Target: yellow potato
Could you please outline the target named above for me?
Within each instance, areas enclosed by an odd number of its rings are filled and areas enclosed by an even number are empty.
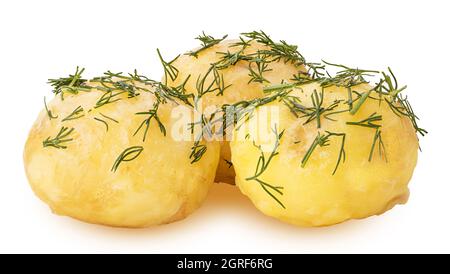
[[[45,110],[41,111],[29,134],[24,151],[24,160],[27,177],[35,193],[57,214],[70,216],[87,222],[122,227],[142,227],[173,222],[184,218],[200,206],[207,194],[214,178],[219,156],[219,144],[206,143],[207,151],[199,161],[191,164],[190,154],[193,141],[177,141],[171,137],[172,126],[175,122],[170,110],[176,105],[170,101],[158,104],[157,115],[165,129],[160,128],[154,116],[150,121],[148,131],[145,136],[145,124],[134,134],[144,120],[149,118],[149,114],[136,114],[154,109],[156,100],[154,87],[147,87],[148,91],[138,90],[139,95],[131,98],[121,90],[116,90],[111,94],[120,94],[110,98],[105,90],[94,88],[89,91],[78,91],[78,94],[64,93],[64,100],[58,95],[48,105],[48,109],[55,118],[51,120]],[[107,104],[95,107],[102,95]],[[54,139],[64,126],[59,143]],[[69,116],[78,107],[83,109],[75,115]],[[118,157],[125,152],[129,153],[122,158]],[[91,86],[99,86],[99,83],[90,83]]]
[[[323,89],[323,108],[328,108],[338,99],[338,105],[333,109],[320,114],[320,129],[317,123],[317,116],[304,125],[309,116],[297,118],[286,104],[278,100],[266,105],[279,109],[279,121],[276,132],[260,134],[248,126],[253,122],[259,130],[266,126],[265,119],[256,119],[264,107],[257,108],[254,116],[235,133],[235,139],[231,143],[232,159],[236,173],[236,183],[242,192],[249,197],[258,209],[267,215],[298,226],[324,226],[339,223],[349,219],[366,217],[385,212],[397,204],[406,202],[409,195],[408,185],[417,161],[418,142],[413,125],[407,117],[402,115],[397,116],[384,99],[390,98],[383,94],[381,101],[377,100],[378,94],[373,91],[353,116],[348,110],[350,106],[346,103],[349,98],[347,88],[332,86]],[[299,98],[298,104],[312,108],[312,95],[317,93],[319,99],[323,88],[317,83],[309,83],[296,88],[284,98]],[[373,88],[366,83],[351,88],[361,95]],[[320,145],[312,146],[318,138],[318,132],[325,142]],[[371,127],[361,126],[369,122],[360,122],[371,116]],[[261,153],[264,149],[264,162],[257,168]],[[353,93],[354,106],[358,105],[357,94]],[[267,163],[272,151],[278,153]],[[275,147],[277,138],[280,146]],[[264,143],[263,137],[270,137]],[[255,177],[256,171],[261,171],[259,175]],[[380,125],[379,130],[374,125]],[[275,113],[268,116],[275,117]],[[260,150],[257,145],[262,145]],[[378,115],[382,117],[380,121]]]
[[[305,71],[305,67],[301,64],[294,64],[282,58],[278,61],[267,63],[267,67],[262,74],[266,81],[259,82],[252,79],[249,68],[257,72],[257,64],[246,60],[241,60],[223,69],[216,70],[222,78],[221,84],[225,89],[208,93],[201,97],[202,101],[201,106],[205,109],[208,107],[220,107],[225,104],[232,104],[242,101],[246,101],[265,96],[262,87],[271,83],[281,83],[282,80],[287,81],[297,74]],[[211,64],[215,63],[220,67],[228,62],[220,60],[230,60],[224,57],[224,53],[231,55],[243,50],[239,56],[247,56],[269,48],[267,46],[255,41],[250,42],[249,47],[235,46],[240,40],[224,40],[224,41],[198,52],[196,57],[188,54],[181,55],[171,64],[179,71],[177,76],[174,80],[168,75],[163,79],[167,79],[167,84],[171,86],[181,86],[189,76],[189,78],[185,84],[186,93],[200,94],[196,85],[204,79],[205,87],[214,81],[215,77],[213,72],[207,72],[211,69]],[[235,173],[231,163],[229,144],[226,140],[221,145],[221,155],[215,181],[234,184]],[[218,85],[214,83],[212,87],[217,89]]]

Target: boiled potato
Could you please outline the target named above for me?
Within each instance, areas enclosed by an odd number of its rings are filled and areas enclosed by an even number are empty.
[[[41,111],[29,134],[24,151],[24,160],[26,173],[33,190],[55,213],[68,216],[91,223],[123,227],[142,227],[173,222],[184,218],[200,206],[207,194],[213,182],[219,157],[219,143],[202,143],[207,149],[203,157],[193,164],[189,157],[194,141],[179,141],[172,138],[172,128],[176,120],[171,115],[171,109],[176,105],[170,101],[158,104],[156,116],[151,117],[147,133],[145,120],[150,117],[151,110],[155,110],[155,88],[145,86],[146,90],[132,88],[125,80],[120,87],[109,92],[110,83],[100,85],[97,81],[88,83],[72,92],[70,88],[60,96],[56,96],[47,106],[49,113],[45,110]],[[140,94],[135,96],[127,91],[131,89]]]
[[[406,203],[409,194],[408,185],[417,161],[418,143],[415,130],[409,118],[395,113],[385,99],[390,100],[388,95],[380,96],[375,91],[367,92],[373,88],[368,84],[360,84],[352,88],[353,94],[353,107],[357,107],[364,93],[369,95],[353,115],[349,110],[348,88],[335,86],[323,87],[318,83],[310,83],[299,86],[279,100],[258,108],[253,117],[235,132],[235,139],[231,143],[232,159],[237,176],[236,182],[241,192],[248,196],[257,208],[267,215],[298,226],[324,226],[339,223],[349,219],[363,218],[385,212],[397,204]],[[314,114],[306,115],[295,111],[293,106],[303,110],[320,109],[319,119]],[[259,117],[265,107],[275,107],[280,112],[268,112],[270,115]],[[313,106],[313,96],[318,107]],[[319,103],[323,95],[323,102]]]
[[[242,101],[246,101],[265,96],[262,87],[271,83],[279,83],[284,80],[287,81],[297,74],[305,71],[305,67],[301,64],[294,64],[282,58],[274,62],[267,63],[262,76],[265,80],[252,79],[249,68],[257,72],[257,63],[244,60],[240,60],[238,56],[249,56],[258,52],[258,50],[267,50],[269,47],[258,42],[254,41],[249,42],[249,46],[245,47],[236,44],[241,40],[225,40],[204,50],[197,51],[196,56],[187,54],[181,55],[171,64],[179,71],[177,77],[173,79],[166,75],[165,80],[169,86],[180,86],[186,81],[184,86],[187,93],[199,94],[198,84],[204,79],[204,91],[208,85],[214,81],[214,73],[210,71],[212,64],[217,64],[219,76],[224,78],[220,82],[224,89],[208,93],[201,97],[201,105],[204,110],[209,107],[220,107],[225,104],[232,104]],[[217,171],[215,182],[222,182],[234,184],[235,173],[231,161],[231,155],[228,140],[225,140],[221,145],[221,157]],[[233,58],[238,59],[237,63],[233,63]],[[219,87],[215,82],[213,88]],[[220,66],[226,66],[226,68],[220,68]]]

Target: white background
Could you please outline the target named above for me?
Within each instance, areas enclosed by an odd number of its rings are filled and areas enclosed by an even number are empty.
[[[141,252],[150,253],[241,252],[245,253],[376,252],[450,252],[450,157],[449,140],[450,136],[449,43],[449,1],[261,1],[157,1],[24,1],[16,0],[0,2],[0,145],[0,252]],[[162,71],[154,50],[159,47],[168,58],[197,46],[198,42],[193,39],[203,30],[215,36],[226,34],[236,38],[239,32],[263,29],[275,39],[284,39],[299,46],[302,53],[311,61],[323,59],[366,68],[383,69],[391,65],[401,83],[407,83],[409,97],[421,119],[421,125],[431,133],[421,140],[422,152],[410,186],[411,194],[409,202],[382,215],[326,228],[304,229],[278,222],[259,213],[237,189],[226,185],[215,185],[203,207],[185,220],[177,223],[140,230],[117,229],[87,224],[53,214],[32,192],[24,175],[22,153],[28,131],[41,108],[43,96],[51,96],[46,79],[71,74],[76,65],[87,67],[87,76],[95,76],[109,69],[128,72],[135,68],[158,80]]]

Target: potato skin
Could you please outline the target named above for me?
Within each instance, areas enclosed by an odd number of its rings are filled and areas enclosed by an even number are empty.
[[[280,106],[278,132],[285,130],[278,149],[279,154],[273,158],[267,169],[259,178],[264,181],[284,188],[283,195],[278,196],[287,209],[284,209],[266,193],[256,181],[245,179],[254,175],[260,151],[252,143],[260,144],[260,137],[252,132],[247,140],[236,140],[231,143],[232,157],[237,176],[236,183],[242,192],[250,198],[257,208],[267,215],[298,226],[324,226],[339,223],[349,219],[358,219],[385,212],[397,204],[405,203],[409,195],[408,185],[417,161],[418,143],[414,128],[408,118],[395,115],[386,102],[368,99],[354,115],[346,112],[331,116],[337,121],[332,121],[322,118],[321,132],[329,131],[346,133],[345,150],[347,159],[341,163],[334,175],[332,173],[336,165],[340,150],[341,138],[331,137],[328,146],[316,148],[304,167],[301,167],[301,161],[317,135],[317,124],[313,121],[304,125],[305,119],[296,118],[284,104],[274,101],[270,106]],[[368,160],[376,129],[345,124],[349,121],[361,121],[375,112],[382,115],[381,130],[386,152],[380,156],[377,145],[372,160]],[[348,101],[347,88],[333,86],[324,89],[324,106],[330,105],[335,99]],[[311,105],[310,96],[314,89],[318,91],[322,89],[317,83],[304,85],[293,91],[292,95],[299,96],[305,105]],[[359,92],[368,91],[371,87],[366,84],[353,88]],[[275,134],[272,134],[269,144],[274,144]]]
[[[158,114],[167,131],[167,136],[163,135],[154,120],[151,121],[145,142],[143,142],[143,129],[134,136],[133,134],[145,117],[134,113],[149,110],[156,98],[150,92],[142,92],[139,96],[118,101],[98,108],[94,108],[95,103],[104,92],[95,89],[75,95],[65,95],[63,102],[58,95],[47,105],[58,118],[50,120],[45,110],[41,111],[29,134],[24,151],[24,161],[26,173],[31,186],[38,197],[48,204],[55,213],[68,216],[91,223],[123,227],[142,227],[173,222],[184,218],[200,206],[213,182],[219,154],[219,144],[207,143],[207,151],[199,162],[191,164],[189,156],[193,142],[185,141],[176,141],[171,138],[171,127],[174,122],[170,114],[172,103],[160,104]],[[67,149],[59,149],[51,147],[43,147],[43,141],[49,136],[55,137],[62,125],[75,130],[70,136],[74,140],[67,143]],[[127,148],[132,146],[143,146],[144,150],[137,158],[129,162],[122,162],[115,173],[110,170],[119,155]],[[72,112],[78,106],[83,106],[86,115],[78,119],[62,122],[62,119]],[[100,113],[118,120],[119,124],[108,120],[109,128],[107,132],[105,125],[93,118],[103,118]]]
[[[218,95],[215,93],[208,94],[202,97],[202,105],[204,109],[213,106],[219,107],[225,104],[232,104],[243,100],[247,101],[265,96],[262,88],[269,83],[249,82],[251,78],[249,75],[249,62],[245,61],[240,61],[233,65],[219,72],[223,74],[225,85],[232,85],[224,91],[223,95]],[[219,61],[223,57],[219,52],[226,53],[227,52],[234,53],[241,49],[239,46],[231,46],[239,40],[225,40],[220,43],[199,52],[197,57],[192,56],[185,54],[181,55],[173,64],[179,71],[178,77],[173,81],[168,79],[167,84],[173,86],[177,86],[183,83],[188,76],[191,75],[185,86],[188,93],[192,93],[197,94],[196,84],[196,80],[206,74],[212,63]],[[282,80],[287,81],[300,71],[305,71],[304,65],[296,66],[290,63],[285,63],[282,59],[281,61],[269,63],[267,68],[271,70],[263,73],[264,77],[271,83],[280,83]],[[218,167],[215,181],[234,184],[235,171],[233,167],[230,168],[229,162],[231,161],[229,145],[228,141],[224,141],[221,145],[221,159]],[[249,54],[257,52],[257,50],[265,49],[268,47],[256,42],[251,42],[251,46],[244,50],[244,54]],[[213,79],[212,75],[206,79],[208,83]]]

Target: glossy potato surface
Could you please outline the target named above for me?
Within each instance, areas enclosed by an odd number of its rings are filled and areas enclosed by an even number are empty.
[[[267,105],[279,108],[278,134],[284,130],[277,152],[258,179],[278,188],[282,194],[265,186],[284,205],[285,209],[266,192],[258,181],[250,179],[255,173],[261,152],[256,146],[265,145],[266,149],[264,155],[266,162],[277,139],[275,133],[268,131],[261,135],[245,126],[234,132],[246,138],[231,142],[232,158],[237,175],[236,183],[242,192],[249,197],[258,209],[267,215],[298,226],[324,226],[339,223],[349,219],[362,218],[385,212],[397,204],[406,203],[409,194],[408,185],[417,161],[418,141],[413,127],[409,119],[404,116],[397,116],[383,99],[380,103],[376,98],[377,94],[373,93],[373,98],[368,98],[358,111],[353,115],[347,111],[330,115],[327,120],[322,114],[320,129],[315,119],[305,124],[307,118],[295,117],[286,105],[278,100]],[[342,103],[349,99],[347,88],[332,86],[324,89],[323,107],[326,108],[338,99]],[[290,95],[297,97],[304,106],[308,107],[312,106],[311,95],[315,89],[319,94],[322,89],[316,82],[298,87]],[[345,134],[345,161],[341,153],[342,135],[329,137],[327,145],[316,147],[302,168],[302,161],[319,133],[323,136],[328,132]],[[377,140],[374,145],[375,128],[353,125],[346,123],[362,121],[374,113],[382,116],[382,120],[373,123],[381,125],[380,129],[382,144]],[[266,127],[262,119],[255,121],[262,109],[258,108],[253,118],[248,123],[255,122],[257,128]],[[354,87],[355,91],[361,94],[370,90],[371,86],[365,84]],[[349,107],[344,103],[332,111],[342,110]],[[333,175],[340,154],[342,159]],[[267,142],[260,141],[269,136]],[[368,160],[373,146],[372,157]]]
[[[151,92],[142,92],[137,96],[129,99],[126,94],[119,95],[120,100],[96,108],[95,105],[105,92],[94,88],[90,91],[64,95],[64,100],[58,95],[48,103],[48,108],[57,119],[49,119],[46,110],[41,111],[29,134],[24,151],[24,159],[26,174],[34,191],[55,213],[68,216],[88,222],[121,227],[144,227],[152,225],[168,223],[185,218],[201,205],[213,182],[219,157],[219,144],[207,143],[207,151],[200,161],[192,164],[189,158],[193,141],[176,141],[171,137],[172,125],[176,122],[171,115],[172,103],[160,104],[157,112],[158,116],[165,128],[166,136],[161,131],[155,119],[151,119],[145,141],[143,139],[145,126],[134,135],[138,127],[149,115],[135,115],[139,112],[146,112],[153,108],[156,98]],[[54,138],[62,127],[73,128],[71,134],[65,138],[71,140],[60,144],[67,148],[43,147],[43,141],[49,137]],[[119,155],[129,147],[142,147],[141,154],[132,153],[121,162],[114,172],[113,167]],[[78,107],[83,107],[82,117],[75,119],[62,121]]]

